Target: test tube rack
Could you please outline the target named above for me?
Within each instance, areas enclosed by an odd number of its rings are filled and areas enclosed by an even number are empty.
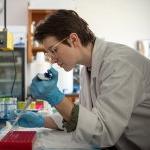
[[[32,150],[33,145],[36,139],[36,131],[10,131],[12,132],[8,132],[0,141],[0,150]]]

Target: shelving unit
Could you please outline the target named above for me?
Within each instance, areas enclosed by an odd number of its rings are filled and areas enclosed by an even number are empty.
[[[10,96],[16,97],[20,100],[24,100],[25,96],[25,60],[25,48],[23,47],[15,47],[14,50],[14,58],[11,51],[6,51],[8,52],[2,51],[0,51],[0,97],[10,97]],[[11,92],[11,91],[14,80],[15,79],[15,83],[14,86],[13,91],[11,96]],[[14,61],[15,63],[15,68],[14,66]],[[16,74],[15,74],[15,69],[16,69]],[[16,78],[15,77],[15,76],[16,75]]]
[[[28,63],[32,62],[32,57],[36,55],[37,52],[43,51],[42,45],[41,47],[36,41],[33,41],[33,35],[34,29],[35,27],[38,22],[49,14],[51,14],[55,11],[54,10],[36,9],[28,9],[28,27],[27,42],[27,59]]]
[[[5,67],[14,66],[14,64],[12,63],[0,63],[0,67],[1,66]],[[15,65],[17,66],[21,66],[21,63],[16,63]]]
[[[0,79],[0,83],[7,83],[11,82],[12,84],[12,82],[11,78],[10,80],[4,79]],[[20,84],[21,80],[17,80],[14,82],[19,82]]]

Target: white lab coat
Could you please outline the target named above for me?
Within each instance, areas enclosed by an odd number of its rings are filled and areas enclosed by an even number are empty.
[[[106,147],[114,145],[120,150],[150,150],[150,107],[150,61],[139,54],[139,53],[124,45],[106,42],[97,38],[95,43],[93,52],[92,57],[92,62],[91,73],[90,75],[85,67],[82,69],[81,76],[81,86],[79,114],[77,127],[75,133],[76,138],[80,140],[85,140],[92,144],[98,145],[102,147]]]
[[[106,42],[97,38],[94,47],[92,57],[92,64],[91,71],[90,75],[84,66],[81,72],[81,88],[80,97],[79,114],[77,126],[76,130],[73,135],[77,140],[82,141],[86,141],[91,144],[102,147],[108,147],[114,145],[120,150],[150,150],[150,128],[149,130],[150,124],[150,61],[146,59],[141,55],[139,53],[124,45]],[[61,129],[61,120],[57,115],[57,120],[55,116],[54,119]]]

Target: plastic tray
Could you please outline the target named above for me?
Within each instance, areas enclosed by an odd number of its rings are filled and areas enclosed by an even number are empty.
[[[0,141],[0,150],[32,150],[32,147],[35,141],[36,137],[36,131],[11,131],[13,132],[8,132]]]

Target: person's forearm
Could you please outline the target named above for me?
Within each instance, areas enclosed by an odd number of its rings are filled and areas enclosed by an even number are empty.
[[[58,111],[63,117],[66,121],[69,121],[71,117],[71,113],[74,106],[74,103],[69,100],[69,99],[65,97],[59,104],[54,107],[58,110]]]
[[[73,102],[72,102],[67,98],[65,96],[64,100],[60,101],[62,102],[55,106],[55,107],[57,110],[63,117],[66,121],[69,121],[70,119],[72,110],[74,106]],[[44,127],[47,128],[55,129],[59,129],[57,125],[54,121],[50,116],[46,116],[45,119]]]
[[[54,121],[50,116],[46,116],[45,119],[44,127],[46,128],[57,129],[58,129],[58,127],[56,123]]]

